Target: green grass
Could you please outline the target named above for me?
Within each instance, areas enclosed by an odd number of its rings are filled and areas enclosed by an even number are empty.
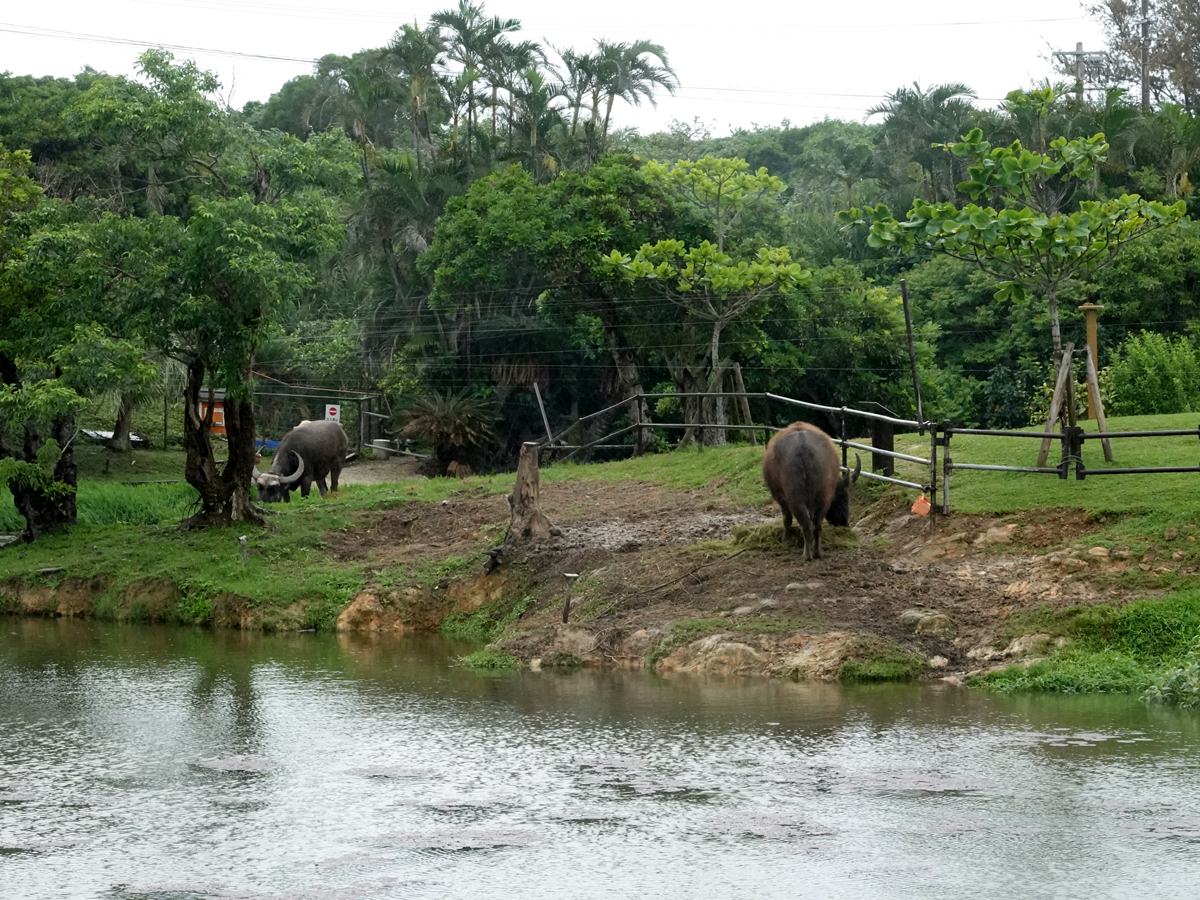
[[[838,670],[838,680],[844,683],[912,681],[924,675],[929,665],[922,654],[905,650],[897,646],[881,646],[871,645],[858,652],[866,652],[862,658],[847,659]]]
[[[512,624],[521,618],[528,609],[533,598],[527,596],[522,598],[514,595],[501,598],[472,612],[461,611],[452,613],[444,619],[438,630],[448,638],[489,643],[495,640]]]
[[[1185,663],[1200,633],[1200,593],[1193,591],[1158,600],[1140,600],[1121,607],[1105,606],[1076,608],[1055,612],[1041,611],[1025,615],[1012,625],[1012,630],[1038,631],[1068,638],[1072,643],[1043,660],[1028,666],[1018,665],[972,678],[970,684],[1003,693],[1034,691],[1065,693],[1140,692],[1171,669]]]
[[[511,653],[484,648],[466,656],[460,657],[460,662],[465,666],[477,671],[489,672],[510,671],[520,667],[520,659]]]
[[[1042,474],[964,471],[954,473],[951,484],[951,509],[958,512],[999,513],[1058,506],[1119,513],[1156,514],[1163,511],[1176,518],[1200,514],[1200,473],[1115,476],[1092,476],[1077,482],[1073,472],[1068,480]],[[1113,439],[1114,468],[1180,465],[1200,465],[1200,439],[1185,437]],[[950,454],[955,463],[1034,465],[1041,442],[1029,438],[953,435],[951,441]],[[1108,418],[1108,431],[1193,429],[1200,425],[1200,413]],[[928,456],[929,442],[914,435],[897,435],[896,449]],[[1106,467],[1098,439],[1084,443],[1083,457],[1087,466]],[[1061,444],[1053,441],[1047,465],[1056,465],[1061,457]],[[1094,420],[1080,423],[1091,434],[1097,430]]]

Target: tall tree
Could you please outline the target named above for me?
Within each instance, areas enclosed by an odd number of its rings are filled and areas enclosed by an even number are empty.
[[[448,56],[462,67],[462,74],[472,81],[482,77],[485,63],[497,42],[506,34],[520,29],[520,21],[516,19],[502,19],[498,16],[487,17],[482,3],[476,5],[467,0],[459,0],[458,7],[434,13],[429,22],[443,28]],[[476,95],[471,91],[467,96],[467,159],[469,168],[474,150],[473,134],[476,123]]]
[[[421,150],[423,145],[432,148],[432,139],[429,116],[431,97],[441,92],[437,73],[445,47],[439,27],[434,24],[422,29],[414,25],[403,25],[393,38],[388,48],[390,60],[397,69],[406,89],[410,106],[410,118],[418,173],[421,167]]]
[[[917,162],[926,174],[928,198],[934,202],[953,198],[956,179],[952,161],[942,151],[934,149],[933,144],[956,140],[971,126],[974,109],[970,101],[976,96],[972,89],[961,83],[936,84],[925,90],[915,81],[911,87],[902,87],[889,94],[884,102],[868,109],[868,115],[885,115],[883,126],[885,139],[901,156]]]
[[[615,100],[619,98],[633,105],[640,105],[643,99],[656,106],[655,92],[662,88],[672,95],[678,85],[676,74],[669,64],[665,47],[647,40],[640,40],[629,43],[598,40],[595,69],[596,83],[605,99],[605,110],[602,129],[602,146],[606,147],[612,108]]]

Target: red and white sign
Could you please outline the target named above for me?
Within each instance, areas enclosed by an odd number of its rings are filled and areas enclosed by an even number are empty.
[[[327,404],[325,408],[325,420],[340,423],[341,407],[340,405],[332,404]]]

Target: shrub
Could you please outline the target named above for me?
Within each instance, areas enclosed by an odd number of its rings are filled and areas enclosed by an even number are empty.
[[[468,396],[465,391],[457,394],[447,395],[433,392],[416,400],[407,411],[407,423],[402,430],[404,434],[432,444],[441,471],[463,451],[483,445],[491,437],[496,416],[493,407],[489,402]]]
[[[1200,361],[1191,342],[1181,336],[1173,338],[1150,332],[1143,332],[1127,340],[1113,366],[1111,374],[1114,396],[1112,413],[1118,415],[1172,414],[1200,410]]]
[[[1151,683],[1142,695],[1143,701],[1167,704],[1171,704],[1190,709],[1200,706],[1200,640],[1197,640],[1183,665],[1170,669]]]

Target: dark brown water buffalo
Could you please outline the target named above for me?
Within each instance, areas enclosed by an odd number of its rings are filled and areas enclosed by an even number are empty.
[[[348,440],[340,424],[330,421],[305,421],[286,433],[276,451],[270,469],[256,478],[260,502],[290,502],[290,493],[298,484],[303,498],[307,496],[314,481],[323,497],[327,492],[325,480],[329,475],[331,489],[337,492],[339,476],[348,446]]]
[[[861,472],[861,460],[857,460],[853,474],[841,475],[839,453],[831,438],[819,428],[803,422],[795,422],[775,434],[768,443],[763,464],[764,481],[772,496],[782,509],[785,539],[790,537],[793,517],[799,522],[805,540],[805,559],[821,559],[820,539],[823,520],[827,518],[833,525],[845,526],[849,524],[849,485],[855,481]]]

